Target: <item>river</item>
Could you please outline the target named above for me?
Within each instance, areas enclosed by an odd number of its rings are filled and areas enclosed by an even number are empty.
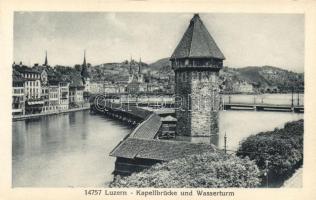
[[[77,112],[58,115],[41,117],[40,119],[13,122],[12,133],[12,181],[13,187],[106,187],[113,178],[112,173],[114,166],[115,158],[109,156],[110,151],[132,130],[120,123],[99,115],[92,115],[87,111],[79,111]],[[263,131],[273,130],[275,128],[281,128],[287,122],[304,118],[304,114],[281,112],[230,111],[221,111],[219,117],[220,134],[217,137],[210,140],[222,149],[224,145],[224,135],[226,132],[227,138],[227,148],[231,150],[236,150],[240,141],[250,135]],[[209,141],[209,138],[193,138],[194,142],[202,142]]]
[[[77,112],[43,117],[37,120],[13,122],[13,135],[12,140],[13,144],[12,157],[12,182],[14,187],[23,187],[27,186],[36,187],[89,187],[106,186],[112,179],[112,172],[114,168],[115,158],[108,156],[109,152],[130,132],[130,128],[126,127],[120,123],[98,115],[92,115],[87,111],[81,111]]]

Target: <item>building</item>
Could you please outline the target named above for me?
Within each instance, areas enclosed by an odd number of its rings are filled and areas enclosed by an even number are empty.
[[[89,90],[90,93],[94,94],[98,94],[103,93],[104,89],[103,85],[104,87],[104,84],[103,83],[93,82],[95,83],[90,83]]]
[[[116,91],[120,88],[117,88],[116,84],[108,83],[109,82],[103,84],[103,89],[104,89],[103,93],[106,94],[118,93],[118,91]]]
[[[166,139],[175,138],[176,126],[177,119],[173,117],[170,115],[169,115],[165,117],[161,117],[161,121],[162,123],[159,131],[158,138],[161,139]]]
[[[263,92],[268,93],[279,93],[280,91],[280,89],[276,86],[268,86],[264,88]]]
[[[25,81],[21,74],[18,71],[14,70],[13,69],[12,79],[13,83],[12,88],[12,114],[15,115],[20,115],[24,114],[25,99],[24,94],[24,83]]]
[[[41,97],[44,103],[43,105],[42,112],[45,112],[49,110],[48,108],[49,106],[49,86],[47,85],[42,85],[41,90],[42,90],[41,95]]]
[[[84,87],[85,86],[70,86],[69,89],[69,106],[73,108],[74,107],[83,107],[85,102],[84,101],[83,95]]]
[[[83,107],[85,102],[84,101],[83,94],[84,90],[84,86],[82,81],[80,77],[74,76],[71,78],[71,82],[69,86],[69,108]]]
[[[209,136],[218,133],[218,114],[220,106],[219,85],[218,81],[219,77],[219,71],[223,66],[223,61],[225,58],[212,37],[204,25],[198,14],[195,14],[193,18],[190,20],[190,24],[172,55],[170,59],[172,63],[172,67],[175,72],[175,85],[176,105],[177,107],[176,112],[177,124],[176,129],[177,135],[196,136]]]
[[[126,88],[127,92],[131,94],[133,94],[141,92],[145,92],[147,91],[147,87],[145,83],[144,82],[144,77],[142,73],[141,72],[141,58],[138,64],[138,68],[137,72],[134,72],[132,68],[132,59],[130,63],[129,73],[129,77],[128,84]]]
[[[25,85],[25,90],[26,98],[27,100],[31,99],[35,100],[36,99],[40,99],[41,97],[41,88],[40,73],[31,68],[25,67],[20,72],[25,79],[26,80]]]
[[[141,72],[141,64],[142,66],[141,58],[138,64],[138,68],[137,72],[134,72],[133,68],[132,70],[132,60],[131,58],[129,69],[129,78],[128,83],[133,83],[131,82],[135,81],[139,83],[143,83],[144,81],[144,77],[142,73]]]
[[[50,83],[48,87],[49,95],[49,104],[47,108],[46,107],[46,112],[54,112],[59,110],[59,82],[55,80],[50,80],[49,83]]]
[[[127,85],[123,83],[117,83],[115,84],[117,89],[116,88],[116,92],[122,94],[120,93],[125,93],[126,91],[126,89]]]
[[[44,104],[44,102],[41,96],[42,91],[41,84],[41,73],[36,70],[32,68],[30,68],[22,64],[22,62],[21,61],[20,65],[15,65],[13,66],[14,70],[18,71],[24,79],[25,81],[24,85],[25,107],[25,114],[29,114],[40,113]]]
[[[64,81],[60,81],[62,82],[59,82],[59,110],[68,110],[69,108],[69,83]]]
[[[42,107],[42,112],[47,112],[49,109],[49,90],[48,79],[48,75],[45,69],[41,69],[40,72],[41,88],[41,97],[44,102],[43,109]],[[46,63],[47,65],[47,53],[44,65]]]
[[[236,93],[253,93],[254,91],[253,85],[248,83],[249,82],[244,81],[240,81],[238,82],[233,84],[233,92]]]
[[[150,92],[154,92],[152,93],[156,92],[159,92],[160,90],[160,85],[157,83],[151,83],[147,85],[147,91]]]

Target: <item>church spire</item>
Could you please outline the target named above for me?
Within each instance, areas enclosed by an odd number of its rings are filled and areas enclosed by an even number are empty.
[[[138,74],[142,73],[141,72],[141,58],[140,56],[139,65]]]
[[[86,50],[84,50],[84,55],[83,66],[86,66]]]
[[[44,66],[47,66],[48,64],[47,53],[47,49],[45,52],[45,57]]]
[[[133,73],[132,70],[132,56],[131,56],[129,64],[129,73],[132,74]]]
[[[86,52],[84,49],[84,58],[82,66],[81,76],[83,77],[85,83],[86,80],[84,79],[90,78],[89,72],[88,71],[88,67],[86,63]]]

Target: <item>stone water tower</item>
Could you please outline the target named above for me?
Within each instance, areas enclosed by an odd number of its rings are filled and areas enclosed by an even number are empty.
[[[219,88],[219,84],[218,80],[219,76],[219,71],[223,66],[223,61],[225,58],[223,54],[206,28],[198,14],[194,14],[187,29],[178,45],[170,58],[175,74],[176,115],[177,121],[176,131],[177,135],[192,136],[208,136],[218,134],[218,116],[220,104]]]

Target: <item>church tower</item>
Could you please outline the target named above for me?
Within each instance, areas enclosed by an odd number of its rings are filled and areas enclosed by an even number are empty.
[[[48,66],[48,60],[47,55],[47,51],[45,51],[45,60],[43,66]]]
[[[225,57],[204,25],[198,14],[194,14],[187,29],[172,55],[170,59],[175,73],[175,80],[176,110],[177,124],[176,129],[177,135],[194,136],[209,136],[214,134],[218,134],[218,116],[220,104],[219,88],[219,84],[218,80],[219,76],[219,71],[223,66],[223,61]]]
[[[129,63],[129,78],[128,83],[131,83],[132,82],[134,77],[134,73],[132,67],[132,56]]]
[[[86,51],[84,51],[84,58],[82,66],[81,76],[83,81],[83,83],[85,87],[85,89],[84,90],[88,92],[90,92],[90,76],[88,71],[88,67],[86,61]]]
[[[143,83],[144,82],[144,78],[142,73],[141,70],[142,62],[140,57],[138,68],[138,74],[137,72],[138,81],[139,83]]]

